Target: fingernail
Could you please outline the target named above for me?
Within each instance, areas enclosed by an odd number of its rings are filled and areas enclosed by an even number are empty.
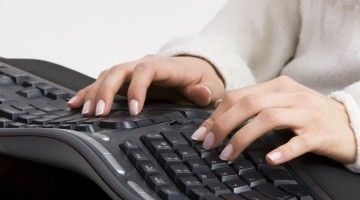
[[[276,152],[269,153],[267,156],[268,158],[274,162],[279,161],[281,157],[282,156],[280,152],[274,151]]]
[[[221,103],[222,99],[220,99],[216,101],[215,104],[215,108],[217,108],[220,103]]]
[[[201,85],[199,86],[202,87],[206,89],[207,90],[209,94],[208,98],[208,102],[212,101],[211,100],[211,91],[207,86]]]
[[[233,149],[233,148],[232,144],[228,144],[223,150],[219,157],[221,158],[219,159],[225,160],[229,160],[231,155],[232,155]]]
[[[77,96],[72,97],[68,102],[66,103],[71,104],[77,99]]]
[[[131,100],[130,101],[129,106],[129,110],[131,115],[137,115],[139,113],[138,106],[138,101],[133,99]]]
[[[97,117],[98,115],[102,115],[104,113],[105,103],[102,99],[100,99],[97,104],[96,107],[96,113]]]
[[[83,106],[82,113],[82,114],[86,114],[90,112],[91,101],[89,100],[87,100]]]
[[[203,148],[208,149],[212,148],[212,145],[213,147],[215,141],[215,137],[214,133],[210,132],[209,132],[205,138],[203,144]]]
[[[199,128],[195,131],[191,137],[193,140],[200,140],[204,139],[204,138],[206,134],[207,129],[205,127],[201,127]]]

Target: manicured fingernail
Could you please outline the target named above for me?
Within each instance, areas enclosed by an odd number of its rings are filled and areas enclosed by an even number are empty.
[[[203,127],[198,128],[193,134],[191,137],[193,140],[198,140],[196,141],[200,140],[204,139],[204,138],[206,134],[207,129],[206,128],[202,126]]]
[[[205,88],[208,92],[209,96],[208,97],[208,102],[212,101],[211,100],[211,91],[207,86],[201,85],[199,86]]]
[[[217,108],[220,103],[221,103],[222,99],[220,99],[216,101],[215,104],[215,108]]]
[[[214,146],[215,141],[215,137],[214,133],[210,132],[209,132],[205,138],[203,144],[203,148],[208,149],[212,148],[213,144]]]
[[[77,97],[78,96],[75,96],[73,97],[66,103],[71,104],[75,101],[76,101]]]
[[[99,100],[96,106],[96,115],[99,116],[97,115],[102,115],[104,112],[105,106],[105,102],[103,100]]]
[[[274,151],[276,152],[269,153],[267,156],[268,158],[274,162],[276,162],[280,160],[282,155],[281,154],[280,152]]]
[[[233,148],[232,144],[228,144],[223,150],[219,157],[221,158],[219,159],[225,160],[229,160],[233,152]]]
[[[133,99],[131,100],[130,101],[129,106],[129,110],[131,115],[137,115],[139,112],[138,105],[138,101]]]
[[[82,113],[82,114],[86,114],[90,112],[91,101],[89,100],[87,100],[83,106]]]

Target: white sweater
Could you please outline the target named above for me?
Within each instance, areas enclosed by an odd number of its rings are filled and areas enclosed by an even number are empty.
[[[226,89],[233,89],[269,80],[282,74],[287,75],[300,83],[342,102],[346,107],[357,142],[357,158],[355,163],[346,166],[354,172],[360,172],[360,27],[360,0],[229,0],[214,19],[210,22],[202,32],[196,35],[187,36],[171,41],[160,50],[160,54],[172,56],[179,55],[189,55],[201,57],[212,63],[217,69],[225,81]]]

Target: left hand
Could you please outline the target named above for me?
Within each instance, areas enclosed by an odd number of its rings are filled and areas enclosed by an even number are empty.
[[[224,160],[233,160],[250,144],[259,137],[272,129],[289,128],[294,132],[295,136],[286,143],[267,154],[266,159],[269,164],[281,164],[301,155],[308,152],[313,152],[317,154],[326,156],[342,163],[351,163],[355,161],[356,153],[356,144],[354,135],[344,106],[339,102],[306,87],[285,76],[281,76],[277,78],[267,82],[252,86],[246,87],[228,92],[219,104],[214,112],[200,127],[193,135],[192,138],[199,141],[203,141],[203,147],[207,149],[214,148],[222,142],[232,130],[238,127],[248,121],[244,126],[237,130],[219,157]]]

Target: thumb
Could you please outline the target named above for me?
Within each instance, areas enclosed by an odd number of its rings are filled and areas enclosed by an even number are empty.
[[[221,99],[225,92],[224,88],[222,84],[223,83],[217,83],[208,80],[198,83],[200,84],[191,85],[185,88],[185,96],[195,103],[201,106],[205,106],[210,104],[211,102],[215,102],[220,99]]]

